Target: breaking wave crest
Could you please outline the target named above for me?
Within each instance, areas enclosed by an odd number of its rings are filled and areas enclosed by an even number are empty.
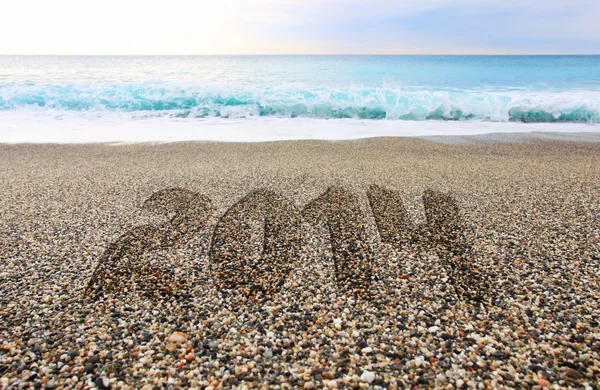
[[[388,87],[374,88],[358,87],[334,89],[328,87],[310,88],[294,85],[286,85],[270,88],[236,87],[217,84],[172,84],[157,82],[142,83],[109,83],[41,85],[17,83],[0,84],[0,111],[15,110],[26,108],[40,108],[58,113],[66,111],[92,112],[102,116],[112,112],[131,113],[135,116],[190,118],[220,117],[225,118],[266,117],[297,118],[341,118],[407,120],[440,120],[445,121],[474,120],[496,122],[541,122],[600,123],[600,91],[529,91],[525,90],[481,91],[440,90],[436,91]]]

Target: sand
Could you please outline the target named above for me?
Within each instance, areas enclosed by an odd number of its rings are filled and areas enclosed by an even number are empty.
[[[549,385],[558,388],[598,388],[600,371],[600,143],[535,139],[517,143],[476,142],[445,144],[413,138],[378,138],[344,142],[300,141],[243,144],[203,143],[55,145],[0,145],[0,386],[91,387],[255,388],[450,387],[517,388]],[[258,189],[257,206],[240,206],[229,213],[232,225],[220,230],[219,245],[237,245],[234,239],[246,225],[234,221],[279,210],[301,216],[302,244],[296,246],[296,220],[283,219],[275,230],[287,229],[290,247],[276,247],[269,267],[255,271],[274,291],[249,288],[234,283],[239,269],[210,260],[209,251],[216,222],[240,199]],[[171,188],[193,190],[211,211],[194,228],[154,212],[160,206],[143,204],[154,192]],[[458,253],[444,243],[442,231],[427,223],[422,194],[428,189],[451,195],[459,209],[459,239],[469,250]],[[376,230],[388,220],[376,221],[367,194],[372,184],[394,191],[390,202],[404,207],[404,219],[392,219],[390,227],[406,220],[405,231],[418,237],[413,241]],[[144,247],[114,261],[86,294],[93,274],[109,247],[144,242]],[[251,235],[248,258],[258,257],[263,244],[260,216]],[[297,254],[298,260],[280,268],[287,258],[277,251]],[[328,231],[339,231],[338,238],[329,243]],[[145,225],[143,234],[155,234],[155,241],[138,236]],[[335,266],[355,259],[352,268]],[[171,241],[161,241],[165,234],[174,234]],[[243,275],[254,272],[251,261]]]

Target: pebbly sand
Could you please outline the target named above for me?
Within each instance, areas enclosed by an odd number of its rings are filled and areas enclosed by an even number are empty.
[[[421,139],[379,138],[345,142],[303,141],[248,144],[190,143],[120,145],[0,145],[0,388],[78,388],[406,388],[600,388],[600,144],[537,139],[522,143],[479,142],[449,145]],[[174,188],[196,191],[175,194],[196,200],[195,212],[170,219],[153,211],[175,206],[158,195],[146,202],[157,191]],[[454,198],[459,212],[458,228],[449,233],[427,222],[423,196],[426,190],[443,191],[426,194],[426,203],[441,213],[426,215],[449,222]],[[285,238],[283,247],[261,236],[262,227]],[[266,269],[252,262],[264,247],[270,250]],[[239,237],[246,237],[248,255],[236,258]],[[216,223],[227,212],[228,223],[215,230]],[[211,242],[217,247],[212,263],[209,254]],[[385,212],[374,215],[370,204]]]

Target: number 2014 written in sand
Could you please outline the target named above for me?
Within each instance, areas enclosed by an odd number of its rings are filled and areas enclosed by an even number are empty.
[[[250,296],[273,293],[280,289],[301,256],[303,243],[302,220],[327,226],[338,288],[358,293],[365,293],[372,277],[373,254],[366,227],[366,219],[360,209],[358,197],[344,188],[331,187],[301,211],[280,195],[267,190],[258,190],[249,194],[229,208],[219,220],[213,232],[209,253],[211,270],[219,290]],[[180,295],[178,279],[162,264],[147,264],[141,258],[144,252],[169,248],[190,241],[204,229],[212,212],[211,199],[187,189],[165,189],[154,194],[144,202],[143,207],[156,212],[175,214],[169,221],[161,224],[140,226],[126,233],[110,245],[100,257],[96,268],[85,292],[97,298],[105,293],[121,293],[131,291],[131,285],[140,293],[153,296]],[[427,222],[422,226],[415,226],[408,216],[399,193],[379,186],[371,186],[367,193],[381,241],[393,245],[412,245],[425,246],[437,252],[459,294],[468,299],[481,300],[481,287],[488,283],[472,265],[470,248],[466,241],[456,201],[450,194],[430,190],[424,191],[423,200]],[[252,236],[261,228],[263,237],[260,257],[253,256]]]

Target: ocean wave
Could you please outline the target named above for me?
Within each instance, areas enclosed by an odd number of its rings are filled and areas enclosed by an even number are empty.
[[[326,87],[310,88],[294,85],[286,85],[270,88],[239,87],[216,84],[184,85],[155,82],[151,83],[111,83],[42,85],[19,83],[0,84],[0,110],[15,110],[29,107],[51,111],[87,111],[105,115],[111,112],[121,112],[153,117],[194,118],[220,117],[226,118],[267,117],[296,118],[349,118],[383,120],[431,120],[454,121],[474,120],[494,122],[510,122],[543,123],[560,122],[583,123],[600,123],[600,91],[529,91],[525,90],[503,91],[472,91],[444,90],[436,91],[387,87],[375,88],[357,87],[334,89]]]

